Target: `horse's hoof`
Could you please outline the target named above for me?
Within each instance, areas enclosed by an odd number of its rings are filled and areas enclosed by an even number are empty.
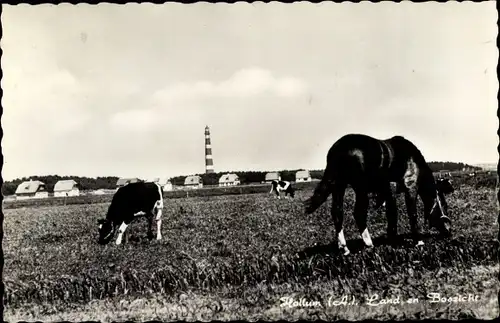
[[[346,247],[343,247],[344,251],[343,255],[346,256],[350,254],[350,250]]]

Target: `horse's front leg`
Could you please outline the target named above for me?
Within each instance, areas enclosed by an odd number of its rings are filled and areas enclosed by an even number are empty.
[[[343,204],[345,189],[341,189],[334,187],[332,194],[332,204],[331,213],[334,223],[337,236],[339,250],[343,249],[344,255],[348,255],[350,252],[346,244],[346,241],[343,230]]]
[[[431,221],[431,213],[433,205],[433,203],[432,199],[424,195],[425,196],[420,195],[422,199],[424,208],[424,224],[429,230],[432,228],[433,224]]]
[[[354,215],[357,226],[362,237],[363,241],[367,247],[373,247],[373,243],[371,237],[367,228],[367,214],[369,202],[368,193],[364,191],[359,191],[359,189],[356,193],[356,200],[354,210]]]
[[[385,194],[379,193],[375,193],[375,209],[379,209],[381,207],[386,205],[386,201],[384,195]]]
[[[411,187],[405,192],[405,201],[409,218],[412,235],[412,237],[417,246],[423,245],[424,244],[420,236],[418,225],[416,202],[417,202],[417,192],[415,188]]]
[[[389,184],[383,190],[383,195],[386,205],[387,229],[387,237],[388,241],[392,244],[396,243],[397,239],[398,216],[398,212],[396,202]]]

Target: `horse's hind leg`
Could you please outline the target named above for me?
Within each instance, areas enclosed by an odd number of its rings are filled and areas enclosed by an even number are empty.
[[[368,193],[364,191],[358,190],[356,192],[356,199],[354,211],[354,215],[357,226],[361,234],[362,238],[364,242],[367,247],[373,247],[373,243],[370,235],[367,228],[367,213],[369,202]]]
[[[338,246],[339,250],[342,249],[344,250],[344,255],[348,255],[350,252],[346,244],[346,240],[343,231],[343,206],[345,190],[345,187],[336,185],[333,189],[332,196],[332,203],[331,214],[335,225],[336,235],[337,233]]]

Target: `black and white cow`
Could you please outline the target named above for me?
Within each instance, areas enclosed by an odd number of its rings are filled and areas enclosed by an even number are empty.
[[[295,190],[294,189],[289,181],[275,180],[274,179],[271,183],[271,187],[270,194],[275,193],[279,200],[280,198],[280,192],[283,191],[285,192],[285,199],[289,196],[293,198],[295,194]]]
[[[115,194],[109,207],[107,213],[106,218],[98,220],[99,226],[99,244],[105,244],[109,243],[118,228],[118,236],[116,242],[117,246],[122,243],[123,236],[128,226],[132,223],[134,219],[140,216],[145,216],[148,220],[148,238],[153,239],[152,223],[154,218],[156,220],[157,230],[157,240],[161,240],[162,210],[164,206],[161,186],[156,183],[150,183],[138,182],[136,183],[131,183],[119,188]]]

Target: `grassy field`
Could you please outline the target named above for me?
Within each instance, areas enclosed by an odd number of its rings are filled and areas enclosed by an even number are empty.
[[[97,244],[97,219],[104,216],[109,202],[65,205],[36,206],[5,209],[4,236],[6,298],[5,320],[70,320],[193,320],[260,319],[265,320],[326,319],[364,319],[445,318],[454,319],[467,317],[490,318],[498,316],[496,275],[498,271],[496,235],[498,231],[495,193],[493,188],[464,182],[458,184],[448,201],[455,233],[452,239],[437,240],[432,232],[426,232],[425,246],[414,248],[407,236],[409,229],[402,196],[397,199],[400,210],[399,232],[403,239],[401,245],[393,247],[384,242],[386,221],[384,212],[370,209],[369,228],[377,247],[365,251],[352,217],[353,195],[350,191],[346,198],[346,235],[352,254],[344,257],[336,251],[333,225],[329,213],[329,201],[311,216],[304,215],[302,203],[312,192],[311,186],[299,191],[295,200],[277,200],[265,193],[166,199],[163,230],[164,240],[151,242],[146,239],[146,221],[140,221],[129,227],[127,243],[121,246]],[[430,293],[440,293],[442,297],[474,294],[474,301],[455,303],[434,303],[426,296]],[[319,301],[312,307],[281,307],[281,297],[305,298],[308,302]],[[372,306],[366,299],[376,294],[383,298],[399,298],[400,304]],[[345,295],[357,303],[330,306],[329,301],[340,299]],[[406,303],[411,298],[418,298],[418,303]]]
[[[252,184],[224,187],[204,187],[200,189],[188,189],[163,192],[164,199],[168,199],[198,197],[220,196],[265,193],[269,192],[270,188],[269,184],[254,183]],[[85,195],[66,197],[61,197],[37,198],[22,200],[12,200],[4,201],[3,208],[8,209],[30,207],[53,206],[60,206],[80,204],[111,203],[112,194],[98,195],[89,195]],[[318,182],[307,182],[295,183],[294,186],[297,190],[312,188]]]

